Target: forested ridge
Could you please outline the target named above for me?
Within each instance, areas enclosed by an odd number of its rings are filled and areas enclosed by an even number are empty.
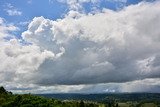
[[[43,97],[30,94],[12,94],[12,92],[10,92],[6,91],[3,87],[0,87],[0,107],[99,107],[100,105],[101,104],[91,102],[77,101],[73,101],[69,100],[64,101],[51,98],[47,98]]]
[[[0,107],[160,107],[160,94],[152,93],[142,93],[124,94],[85,94],[87,95],[81,94],[77,94],[77,97],[73,97],[62,99],[60,101],[60,97],[64,96],[64,94],[60,95],[61,94],[56,94],[59,95],[59,98],[55,99],[56,97],[54,98],[40,95],[30,94],[14,94],[11,92],[6,91],[3,87],[0,87]]]

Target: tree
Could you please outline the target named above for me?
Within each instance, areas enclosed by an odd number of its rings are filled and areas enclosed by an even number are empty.
[[[15,97],[14,102],[15,107],[16,106],[20,105],[22,100],[22,97],[23,96],[19,95]]]
[[[109,107],[111,107],[111,103],[109,101],[108,106]]]
[[[116,107],[119,107],[118,104],[119,103],[116,103]]]
[[[6,94],[8,92],[3,88],[5,87],[0,87],[0,94]]]
[[[84,104],[84,103],[81,99],[79,106],[80,107],[85,107]]]

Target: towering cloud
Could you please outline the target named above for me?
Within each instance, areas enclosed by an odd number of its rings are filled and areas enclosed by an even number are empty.
[[[63,50],[63,55],[55,60],[47,60],[42,63],[37,70],[34,76],[41,77],[41,78],[35,80],[36,83],[44,85],[63,84],[81,84],[115,82],[123,82],[147,78],[155,78],[160,76],[160,74],[158,70],[159,66],[158,62],[159,54],[160,50],[159,43],[159,35],[160,33],[158,29],[160,21],[159,2],[150,4],[148,3],[141,3],[135,6],[130,6],[119,12],[115,12],[107,9],[102,13],[98,13],[94,15],[85,15],[79,14],[80,17],[76,18],[71,17],[67,16],[63,19],[58,20],[54,21],[40,17],[34,18],[32,22],[30,23],[27,31],[23,33],[23,38],[29,42],[34,44],[38,46],[42,49],[46,49],[54,53],[59,53]]]

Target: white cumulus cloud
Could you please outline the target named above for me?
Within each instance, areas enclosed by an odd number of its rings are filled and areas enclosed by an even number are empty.
[[[23,33],[23,38],[28,41],[39,46],[42,49],[46,49],[53,52],[57,53],[61,52],[61,49],[65,50],[62,56],[58,59],[54,61],[46,61],[39,67],[38,72],[36,72],[34,76],[42,77],[43,78],[36,79],[35,82],[36,83],[44,85],[63,84],[87,84],[94,83],[117,82],[123,82],[130,81],[138,79],[151,78],[155,78],[160,76],[157,66],[153,64],[159,55],[159,37],[160,31],[156,28],[159,28],[160,17],[159,12],[159,1],[154,3],[141,3],[134,6],[130,6],[119,12],[115,12],[107,9],[102,13],[98,13],[94,15],[82,15],[78,18],[67,17],[54,21],[40,17],[34,18],[30,24],[28,30]],[[149,65],[147,61],[151,58]]]
[[[28,45],[19,42],[17,39],[5,40],[3,36],[0,40],[0,62],[4,62],[0,64],[0,82],[8,84],[14,83],[19,84],[35,84],[28,88],[40,87],[45,90],[45,86],[50,87],[49,90],[53,89],[58,90],[67,87],[65,92],[69,92],[75,84],[76,87],[74,90],[82,91],[92,86],[86,84],[112,83],[119,84],[132,81],[133,85],[130,87],[126,84],[121,87],[118,84],[117,87],[112,86],[111,88],[104,88],[107,86],[103,85],[100,89],[95,86],[95,90],[99,90],[111,92],[112,91],[118,91],[121,89],[128,91],[136,85],[140,87],[140,82],[136,81],[151,81],[152,83],[144,86],[146,87],[151,86],[154,81],[159,80],[160,76],[159,67],[160,69],[160,30],[159,32],[160,24],[160,2],[149,3],[143,2],[136,5],[129,6],[122,10],[117,12],[106,9],[93,15],[94,14],[81,14],[76,11],[76,17],[70,14],[65,16],[65,18],[54,20],[47,19],[43,17],[35,17],[30,23],[27,30],[22,33],[22,38]],[[10,30],[0,19],[1,27],[0,25],[2,35],[7,35]],[[55,89],[54,85],[63,85],[60,87]],[[157,83],[153,88],[158,87]],[[119,87],[119,90],[114,89]],[[141,83],[145,85],[145,82]],[[139,88],[138,90],[143,90]],[[21,88],[21,85],[18,86]]]

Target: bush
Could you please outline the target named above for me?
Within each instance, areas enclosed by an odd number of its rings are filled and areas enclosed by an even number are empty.
[[[21,105],[20,107],[35,107],[31,104],[23,104],[25,105]]]

